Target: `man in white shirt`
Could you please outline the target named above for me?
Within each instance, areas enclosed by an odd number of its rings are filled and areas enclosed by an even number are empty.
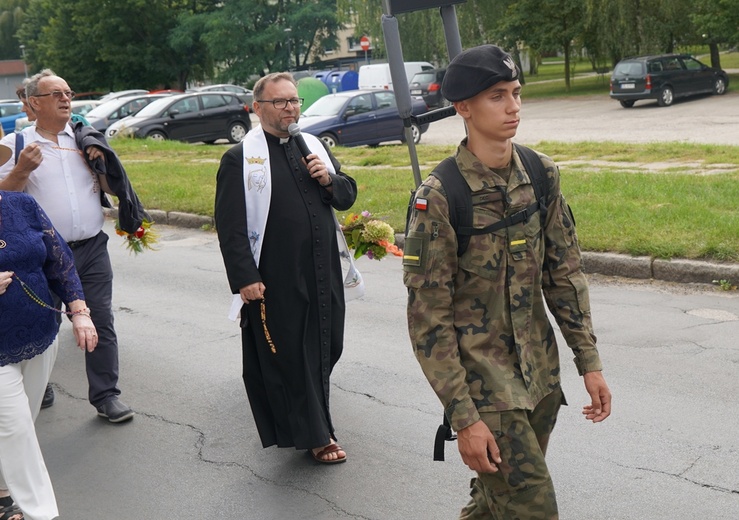
[[[114,328],[112,306],[112,269],[107,249],[108,236],[102,231],[104,220],[101,190],[109,191],[104,177],[94,174],[87,165],[82,151],[78,148],[73,130],[70,124],[72,92],[64,79],[47,69],[32,77],[26,89],[29,104],[37,118],[35,126],[26,128],[21,132],[25,146],[16,159],[15,155],[0,168],[0,189],[26,192],[32,195],[48,215],[55,227],[72,249],[92,318],[99,335],[98,349],[86,353],[86,368],[89,386],[89,400],[100,416],[116,424],[132,419],[134,412],[119,400],[118,375],[119,370],[117,337]],[[18,134],[11,134],[0,141],[14,151]],[[90,158],[102,157],[100,149],[89,147],[86,152]]]

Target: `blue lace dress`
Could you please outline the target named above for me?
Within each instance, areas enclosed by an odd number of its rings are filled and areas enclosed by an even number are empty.
[[[0,271],[12,271],[46,304],[52,305],[50,289],[66,303],[84,298],[82,286],[75,268],[72,254],[66,243],[55,230],[47,216],[32,197],[24,193],[0,191]],[[58,332],[57,313],[42,306],[26,293],[17,278],[13,278],[5,293],[0,295],[0,367],[32,358],[44,352],[52,343]]]

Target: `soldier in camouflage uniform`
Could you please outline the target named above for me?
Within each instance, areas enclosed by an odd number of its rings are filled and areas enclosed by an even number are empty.
[[[478,473],[472,484],[471,499],[459,519],[549,520],[559,518],[554,490],[544,457],[548,440],[561,405],[566,404],[560,385],[559,357],[554,331],[546,315],[545,301],[575,356],[574,361],[592,401],[582,409],[585,419],[600,423],[610,415],[611,395],[604,378],[592,328],[587,282],[583,272],[574,221],[560,190],[559,172],[551,158],[538,154],[547,172],[549,186],[544,231],[538,213],[525,221],[487,234],[471,236],[468,249],[457,257],[457,236],[450,223],[449,205],[440,180],[431,175],[416,192],[409,222],[404,255],[404,282],[409,291],[408,308],[409,333],[419,363],[445,409],[445,413],[457,435],[460,454],[470,469]],[[473,193],[473,226],[481,229],[531,205],[535,199],[532,182],[511,142],[519,125],[520,95],[519,71],[510,56],[491,44],[461,52],[449,65],[441,91],[465,120],[469,134],[456,150],[456,164]]]

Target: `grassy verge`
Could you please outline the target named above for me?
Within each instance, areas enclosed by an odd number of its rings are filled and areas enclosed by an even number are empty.
[[[576,216],[581,244],[584,250],[613,252],[657,257],[739,261],[739,147],[677,143],[643,144],[542,142],[536,147],[560,163],[563,191]],[[149,208],[212,215],[215,189],[215,176],[220,158],[228,147],[191,145],[181,143],[119,140],[113,142],[144,204]],[[384,219],[399,232],[403,230],[409,194],[414,185],[406,147],[400,144],[375,148],[338,148],[335,152],[347,172],[355,178],[359,187],[359,195],[352,211],[367,210]],[[423,177],[442,159],[454,150],[454,146],[418,145]]]

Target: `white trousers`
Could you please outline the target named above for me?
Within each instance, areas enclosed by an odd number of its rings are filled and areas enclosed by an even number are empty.
[[[0,489],[7,489],[24,514],[25,520],[51,520],[59,515],[52,485],[37,439],[34,422],[39,412],[44,393],[56,358],[58,347],[58,338],[43,354],[31,359],[0,367]]]

